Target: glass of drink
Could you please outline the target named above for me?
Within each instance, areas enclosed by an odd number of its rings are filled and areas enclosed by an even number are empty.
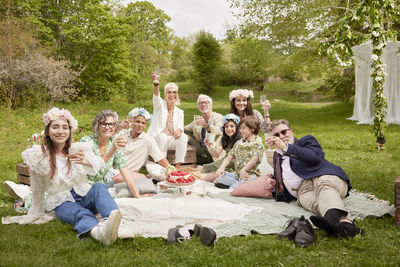
[[[194,121],[200,120],[199,119],[203,116],[198,115],[194,115]]]
[[[208,142],[210,143],[214,143],[216,135],[214,134],[216,133],[208,133]]]
[[[79,150],[76,144],[77,143],[71,143],[71,147],[70,145],[68,152],[70,156],[71,155],[74,156],[78,151]]]

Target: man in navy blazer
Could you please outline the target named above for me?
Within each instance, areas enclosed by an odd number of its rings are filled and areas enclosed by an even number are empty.
[[[319,228],[323,229],[330,235],[338,236],[342,237],[353,236],[361,232],[361,228],[356,227],[351,218],[350,214],[344,209],[344,205],[342,199],[347,196],[351,187],[349,178],[341,168],[327,161],[324,157],[325,155],[319,143],[314,136],[308,135],[298,140],[295,139],[293,132],[287,120],[282,119],[273,121],[270,126],[271,131],[271,135],[265,139],[267,145],[277,148],[274,154],[274,179],[276,180],[275,191],[275,197],[277,201],[284,201],[288,202],[297,198],[297,203],[304,208],[318,215],[309,217],[313,224]]]

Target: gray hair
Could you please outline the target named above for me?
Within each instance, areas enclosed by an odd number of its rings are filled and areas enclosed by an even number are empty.
[[[201,98],[206,98],[209,103],[212,104],[213,100],[212,102],[212,98],[207,95],[203,94],[201,94],[198,96],[197,103],[198,105],[199,103]]]
[[[275,127],[276,127],[281,124],[283,124],[289,127],[290,129],[290,125],[288,120],[284,119],[280,119],[276,120],[273,120],[270,124],[268,128],[270,133]]]
[[[166,93],[167,89],[172,88],[176,89],[177,91],[179,90],[178,85],[172,82],[168,83],[167,83],[164,88],[164,96]]]
[[[109,110],[103,110],[99,112],[93,120],[92,123],[92,129],[93,133],[97,138],[98,134],[99,123],[109,117],[113,117],[115,121],[116,125],[115,128],[116,132],[117,132],[119,128],[119,124],[118,115],[115,111]]]

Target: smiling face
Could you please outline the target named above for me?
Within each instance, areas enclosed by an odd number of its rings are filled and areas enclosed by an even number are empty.
[[[99,137],[104,138],[108,138],[112,137],[115,133],[116,129],[116,124],[115,119],[111,116],[110,116],[103,119],[101,120],[98,125],[98,133]]]
[[[178,101],[179,97],[178,93],[178,89],[173,87],[168,87],[170,88],[166,89],[164,97],[167,104],[174,104]]]
[[[147,121],[146,120],[144,117],[139,115],[140,116],[136,116],[133,120],[132,129],[132,133],[131,131],[132,136],[136,137],[141,134],[144,130],[146,126]]]
[[[68,122],[62,119],[59,119],[51,121],[49,129],[49,136],[52,142],[56,145],[65,145],[65,144],[69,137],[71,133],[71,131]]]
[[[294,138],[293,131],[285,124],[280,124],[273,128],[273,129],[270,134],[270,135],[278,137],[286,144],[293,144],[294,142]]]
[[[228,137],[232,137],[235,134],[236,130],[236,126],[234,122],[232,120],[228,120],[225,124],[224,126],[224,130],[226,134]]]
[[[243,138],[247,139],[251,139],[254,135],[254,131],[245,124],[244,123],[240,125],[240,132]]]
[[[212,112],[212,105],[207,98],[200,98],[198,104],[199,111],[203,114],[207,114]]]
[[[235,98],[234,101],[235,108],[239,111],[244,111],[246,109],[248,100],[247,99],[247,98],[243,96],[239,96]]]

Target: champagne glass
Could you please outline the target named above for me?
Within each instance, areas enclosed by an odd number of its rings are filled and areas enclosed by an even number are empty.
[[[152,72],[153,84],[160,84],[160,79],[161,75],[160,70],[157,69]]]

